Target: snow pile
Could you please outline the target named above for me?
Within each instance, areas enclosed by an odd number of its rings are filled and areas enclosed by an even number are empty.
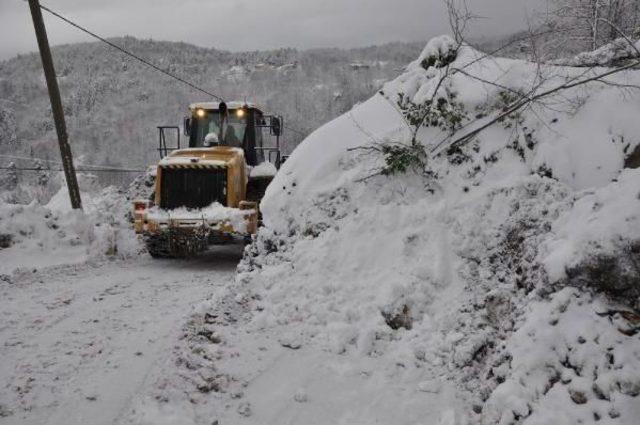
[[[249,176],[254,178],[261,177],[274,177],[277,172],[275,165],[268,161],[266,161],[254,167],[251,167],[250,171]]]
[[[155,196],[155,182],[157,170],[157,166],[154,165],[147,168],[146,172],[135,177],[133,181],[130,184],[127,190],[127,198],[130,200],[153,200]]]
[[[640,171],[622,169],[640,142],[639,94],[604,84],[574,87],[507,116],[465,144],[442,146],[450,132],[463,131],[496,116],[535,85],[540,92],[584,75],[584,69],[537,65],[521,61],[487,57],[465,45],[457,52],[451,39],[435,38],[401,76],[385,85],[380,93],[311,134],[294,152],[275,177],[261,205],[265,225],[246,251],[235,282],[201,309],[191,322],[200,324],[187,332],[189,344],[188,374],[196,382],[207,382],[201,375],[215,362],[214,392],[220,392],[222,422],[233,422],[239,413],[247,423],[379,423],[506,424],[578,423],[606,419],[629,425],[637,422],[640,380],[639,320],[629,301],[618,304],[615,299],[633,298],[639,285],[638,250],[640,207]],[[639,72],[631,70],[608,78],[617,83],[640,84]],[[327,413],[324,422],[317,420],[318,408]],[[413,133],[421,116],[426,124]],[[423,154],[437,148],[438,156]]]
[[[3,260],[0,273],[9,273],[18,267],[37,267],[49,265],[48,260],[57,263],[62,255],[65,260],[69,257],[83,257],[83,250],[77,248],[89,241],[89,224],[83,215],[75,212],[64,214],[58,214],[43,206],[34,202],[28,205],[21,205],[0,203],[0,234],[5,242],[0,254]]]
[[[68,192],[65,185],[45,206],[34,201],[27,205],[13,204],[0,202],[0,234],[5,242],[0,252],[0,256],[3,260],[0,273],[8,274],[17,269],[30,269],[62,264],[80,263],[90,259],[122,257],[129,257],[140,253],[141,249],[129,222],[129,214],[130,208],[125,193],[113,187],[106,188],[94,195],[89,192],[82,192],[83,211],[72,210],[69,204]]]

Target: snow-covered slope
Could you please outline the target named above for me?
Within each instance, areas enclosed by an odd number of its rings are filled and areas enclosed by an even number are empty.
[[[613,84],[594,83],[555,94],[509,116],[464,145],[446,149],[428,161],[424,172],[380,173],[386,165],[380,146],[398,144],[410,147],[412,114],[433,99],[445,98],[444,112],[417,132],[417,142],[429,151],[448,136],[451,127],[460,132],[496,115],[522,93],[538,93],[584,75],[585,70],[488,57],[464,45],[455,56],[451,39],[439,38],[430,43],[418,60],[374,97],[313,133],[296,149],[269,188],[262,205],[265,225],[240,266],[236,288],[252,311],[244,328],[252,335],[275,335],[284,347],[305,347],[291,356],[311,368],[312,353],[323,353],[323,361],[341,366],[336,382],[359,373],[367,391],[402,388],[403,404],[370,406],[367,414],[355,415],[356,394],[346,394],[340,402],[329,403],[327,394],[309,394],[309,404],[293,415],[298,421],[310,419],[313,399],[332,408],[331,421],[316,420],[311,423],[363,423],[392,415],[396,424],[414,423],[421,414],[423,423],[478,423],[569,424],[599,420],[607,423],[634,424],[640,416],[640,317],[632,308],[639,306],[640,170],[623,168],[640,142],[640,92],[620,87],[640,83],[640,72],[629,71],[608,78]],[[288,408],[292,395],[282,396],[260,412]],[[308,372],[305,385],[312,389],[314,380],[327,378]],[[463,70],[443,79],[445,71]],[[285,373],[271,380],[288,379]]]

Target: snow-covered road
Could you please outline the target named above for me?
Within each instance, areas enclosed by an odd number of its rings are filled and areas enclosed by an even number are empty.
[[[0,424],[89,424],[96,425],[116,423],[129,407],[132,399],[143,392],[147,382],[157,369],[164,365],[177,341],[186,316],[198,302],[233,278],[235,267],[241,255],[241,246],[222,247],[195,261],[154,261],[145,256],[133,261],[56,267],[22,275],[10,283],[0,281]]]

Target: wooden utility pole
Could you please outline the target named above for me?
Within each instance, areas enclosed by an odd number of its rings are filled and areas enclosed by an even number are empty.
[[[75,209],[82,209],[81,198],[74,167],[71,149],[68,141],[68,137],[60,94],[50,49],[40,6],[39,0],[28,0],[29,5],[34,25],[48,90],[55,124],[63,166],[72,208]]]

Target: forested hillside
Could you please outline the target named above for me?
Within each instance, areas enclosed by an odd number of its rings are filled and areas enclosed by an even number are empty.
[[[171,72],[227,99],[252,100],[264,106],[267,111],[284,115],[286,125],[300,132],[285,131],[285,147],[289,151],[315,128],[350,109],[354,104],[371,96],[386,80],[399,74],[406,63],[420,51],[420,44],[397,44],[347,50],[329,49],[302,51],[288,49],[235,53],[199,47],[183,43],[162,42],[124,37],[112,41]],[[206,96],[128,57],[101,43],[85,43],[55,47],[53,52],[71,139],[77,162],[132,166],[146,165],[156,160],[157,125],[179,125],[190,101],[210,100]],[[0,154],[57,158],[57,144],[39,56],[35,53],[21,56],[0,63]]]

